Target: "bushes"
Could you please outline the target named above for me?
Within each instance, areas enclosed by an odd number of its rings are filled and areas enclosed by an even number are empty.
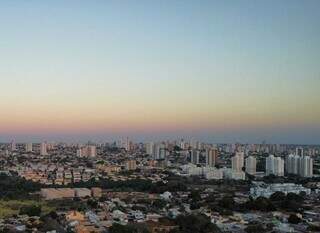
[[[30,181],[28,181],[23,178],[18,177],[17,175],[9,176],[1,174],[0,177],[0,198],[6,198],[10,199],[25,198],[29,196],[27,195],[31,192],[39,191],[41,187],[41,184]]]
[[[221,232],[217,226],[212,223],[211,224],[210,218],[204,215],[193,215],[183,216],[181,215],[176,218],[175,222],[178,226],[179,227],[171,231],[171,233],[219,233]]]
[[[152,203],[152,207],[153,206],[158,209],[163,209],[167,204],[167,202],[161,199],[157,199]]]
[[[133,225],[127,225],[113,224],[110,228],[110,233],[149,233],[149,232],[145,226],[137,224]]]
[[[233,198],[234,197],[230,197],[226,196],[224,197],[219,201],[218,205],[223,208],[230,210],[234,210],[233,209],[235,206],[235,202]]]
[[[278,191],[274,193],[270,196],[270,200],[273,201],[284,201],[286,198],[286,194],[282,192]]]
[[[32,216],[40,216],[41,212],[41,206],[38,206],[34,205],[32,206],[25,206],[20,208],[20,210],[19,214],[22,215],[27,215],[31,217]]]
[[[303,195],[298,195],[293,193],[289,193],[286,195],[282,192],[276,192],[271,195],[269,199],[264,197],[259,197],[256,199],[251,199],[241,206],[242,211],[251,210],[257,210],[269,212],[267,211],[273,211],[277,209],[282,209],[290,211],[296,211],[302,208],[303,200]]]
[[[246,232],[249,233],[257,233],[264,232],[265,230],[262,225],[258,224],[254,224],[256,225],[250,225],[246,228],[245,229]]]
[[[288,222],[292,224],[297,224],[301,222],[301,219],[295,214],[291,214],[288,219]]]
[[[256,210],[265,211],[267,212],[276,210],[276,208],[273,204],[268,198],[263,197],[259,197],[255,200],[251,200],[245,204],[248,209]]]
[[[73,184],[71,184],[67,187],[83,188],[87,188],[98,187],[105,189],[125,190],[128,191],[137,191],[146,192],[152,190],[152,189],[155,185],[149,180],[139,179],[135,179],[123,181],[115,181],[108,179],[101,179],[97,181],[94,179],[92,179],[86,182],[81,182]]]

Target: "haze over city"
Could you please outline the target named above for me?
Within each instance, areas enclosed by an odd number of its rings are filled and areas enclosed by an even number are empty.
[[[273,143],[319,144],[320,132],[320,52],[319,1],[281,1],[75,1],[2,1],[0,9],[0,26],[1,30],[0,45],[0,142],[14,139],[18,142],[50,140],[82,141],[93,140],[104,140],[128,136],[136,140],[153,140],[183,137],[193,137],[206,142],[231,142],[254,143],[264,141]]]
[[[63,0],[1,0],[0,5],[0,233],[261,233],[320,233],[320,0],[152,0]]]

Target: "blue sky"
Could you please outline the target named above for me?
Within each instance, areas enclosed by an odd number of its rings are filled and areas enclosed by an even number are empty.
[[[0,117],[0,136],[4,141],[14,136],[26,140],[30,137],[52,137],[64,139],[68,135],[81,138],[90,137],[102,138],[114,135],[130,135],[137,138],[194,135],[207,140],[258,140],[267,138],[273,142],[319,143],[320,133],[320,106],[319,102],[320,66],[320,2],[316,0],[298,1],[293,0],[267,1],[17,1],[12,0],[0,2],[0,77],[1,82],[0,103],[3,113]]]

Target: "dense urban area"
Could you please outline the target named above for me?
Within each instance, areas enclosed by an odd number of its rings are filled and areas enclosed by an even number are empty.
[[[83,233],[99,232],[122,233],[214,233],[233,232],[237,233],[272,232],[320,232],[320,145],[288,145],[263,143],[259,144],[216,144],[202,143],[194,139],[158,142],[136,143],[128,138],[110,143],[96,143],[90,142],[82,144],[44,142],[40,143],[0,143],[0,233],[10,232]]]

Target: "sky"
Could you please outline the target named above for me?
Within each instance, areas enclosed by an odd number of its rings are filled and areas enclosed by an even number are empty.
[[[84,1],[2,0],[0,4],[0,141],[64,140],[105,140],[115,137],[130,137],[136,140],[153,140],[180,137],[194,137],[207,142],[256,142],[320,144],[320,0],[261,0],[217,1],[171,0],[155,1],[133,0],[111,1],[99,0]]]

